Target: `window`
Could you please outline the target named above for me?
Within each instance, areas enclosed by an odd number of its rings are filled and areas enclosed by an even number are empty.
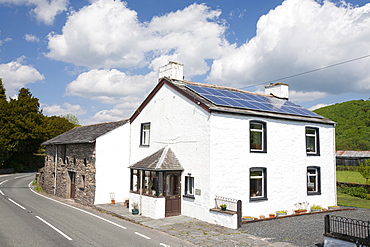
[[[141,136],[140,145],[148,146],[149,145],[150,137],[150,123],[145,123],[141,124]]]
[[[250,151],[253,152],[265,152],[267,151],[266,138],[266,124],[263,122],[251,121],[250,124]]]
[[[140,188],[143,195],[148,195],[157,196],[157,191],[158,183],[157,172],[153,171],[132,169],[131,172],[131,184],[130,191],[140,193]],[[141,185],[142,182],[142,187]]]
[[[266,175],[266,168],[250,168],[250,200],[267,200],[267,196]]]
[[[308,155],[320,155],[319,150],[319,129],[317,128],[310,127],[306,127],[306,151]]]
[[[321,194],[320,181],[320,167],[308,167],[307,170],[307,194],[312,195],[314,195]]]
[[[187,197],[194,198],[194,177],[191,177],[191,175],[187,176],[185,176],[185,191],[184,196]]]

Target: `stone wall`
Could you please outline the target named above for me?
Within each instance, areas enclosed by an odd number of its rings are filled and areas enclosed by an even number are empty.
[[[337,186],[342,187],[361,187],[365,188],[368,192],[370,195],[370,184],[359,184],[355,183],[343,182],[337,182]]]
[[[49,145],[46,148],[45,166],[39,171],[38,182],[45,192],[56,195],[60,197],[69,199],[73,195],[71,191],[71,174],[75,173],[75,181],[74,200],[79,203],[86,205],[94,205],[95,187],[95,143],[88,143],[86,144]],[[56,188],[54,188],[55,180],[55,159],[58,159],[56,173]]]

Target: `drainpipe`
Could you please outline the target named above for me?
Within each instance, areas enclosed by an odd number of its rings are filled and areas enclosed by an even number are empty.
[[[143,180],[143,175],[142,177],[143,170],[140,170],[140,199],[139,212],[141,216],[142,214],[142,196]]]
[[[54,173],[55,171],[54,180],[54,195],[56,195],[56,190],[57,176],[57,172],[58,156],[58,147],[59,146],[55,145],[56,151],[55,156],[55,160],[54,165],[55,163],[55,169]]]

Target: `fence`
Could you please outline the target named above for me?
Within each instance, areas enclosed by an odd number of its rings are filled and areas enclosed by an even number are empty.
[[[325,215],[325,232],[324,236],[330,237],[350,242],[355,243],[359,246],[370,246],[370,221],[364,221],[353,219],[332,215]]]
[[[220,205],[224,204],[226,205],[228,210],[231,211],[233,211],[237,213],[237,228],[240,228],[242,225],[242,202],[243,201],[230,198],[219,196],[216,195],[215,198],[215,208],[219,208],[220,206]]]

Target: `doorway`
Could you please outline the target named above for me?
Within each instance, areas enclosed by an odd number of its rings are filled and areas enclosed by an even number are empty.
[[[70,199],[74,199],[75,198],[76,182],[76,172],[68,171],[70,181],[69,196]]]
[[[165,215],[166,217],[180,215],[181,213],[181,172],[165,172],[164,175],[164,184],[165,192],[164,190],[165,202]]]

